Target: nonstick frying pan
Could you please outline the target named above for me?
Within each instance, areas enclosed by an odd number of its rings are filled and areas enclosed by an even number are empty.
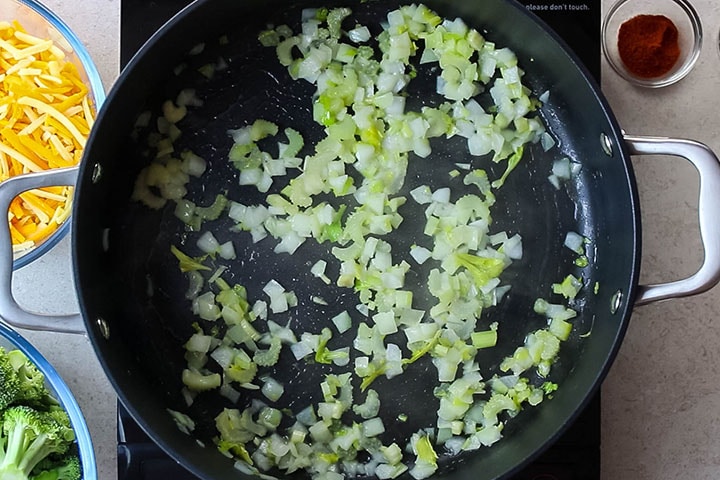
[[[522,233],[525,255],[504,273],[503,281],[513,286],[507,297],[482,320],[501,319],[507,327],[495,352],[478,358],[490,370],[543,321],[532,315],[533,299],[547,296],[551,285],[573,270],[573,254],[561,246],[565,233],[573,230],[591,239],[590,266],[580,272],[589,288],[580,300],[572,336],[564,345],[551,377],[561,388],[538,408],[527,408],[506,425],[503,439],[490,448],[443,460],[439,475],[465,479],[500,478],[512,474],[549,445],[578,414],[601,383],[619,347],[634,305],[702,292],[716,284],[720,274],[720,233],[704,211],[720,193],[720,166],[711,151],[694,141],[624,136],[594,81],[561,41],[520,5],[507,0],[487,0],[480,2],[426,2],[445,18],[461,17],[488,38],[517,52],[526,82],[536,93],[551,92],[540,113],[564,153],[582,164],[580,174],[558,191],[546,179],[556,155],[534,146],[498,194],[493,213],[494,229]],[[12,299],[9,273],[4,280],[0,316],[20,327],[87,332],[106,372],[125,407],[158,444],[201,479],[242,477],[212,446],[201,448],[194,438],[180,434],[165,409],[183,409],[179,374],[184,365],[182,345],[191,332],[186,282],[169,251],[170,244],[192,244],[192,238],[172,216],[171,207],[154,212],[130,200],[136,175],[148,161],[131,136],[138,115],[187,87],[187,79],[172,72],[186,61],[209,62],[222,55],[228,71],[197,88],[206,103],[186,120],[182,141],[211,163],[202,185],[191,186],[190,199],[207,205],[220,190],[246,204],[262,200],[237,186],[237,173],[225,168],[230,139],[226,131],[261,117],[286,125],[311,125],[310,86],[290,82],[271,51],[257,46],[257,33],[269,23],[297,24],[303,6],[351,6],[359,18],[378,19],[399,3],[391,2],[304,2],[211,0],[194,2],[156,33],[123,71],[100,112],[79,171],[73,223],[73,262],[82,314],[54,321],[23,311]],[[633,154],[667,154],[689,158],[701,173],[700,221],[706,256],[700,271],[688,279],[663,285],[639,286],[640,230],[637,193],[629,157]],[[273,246],[237,238],[238,261],[231,265],[231,281],[245,284],[252,296],[272,277],[293,286],[300,300],[315,294],[318,283],[306,273],[311,260],[323,254],[322,246],[285,258],[269,254]],[[412,411],[434,423],[434,368],[427,364],[414,367],[398,382],[378,380],[374,385],[385,399],[388,418]],[[329,308],[308,302],[294,321],[303,323],[303,329],[317,331],[336,308],[356,302],[347,291],[327,286],[321,296],[331,300]],[[17,192],[42,185],[73,184],[77,171],[73,169],[16,178],[0,187],[0,200],[6,205]],[[284,360],[286,395],[299,404],[324,372],[299,367],[289,359]],[[203,434],[222,404],[213,400],[196,401],[190,412]],[[434,149],[433,162],[474,162],[450,141]],[[412,162],[411,175],[433,184],[440,184],[434,163]],[[393,427],[389,435],[404,435],[419,428],[410,421],[406,426]],[[201,55],[189,61],[186,53],[200,42],[207,44]],[[426,84],[413,93],[415,102],[421,102]],[[404,220],[409,228],[421,220],[412,214]],[[224,33],[229,44],[213,48]],[[12,271],[9,252],[0,259]],[[217,231],[227,230],[221,220]]]

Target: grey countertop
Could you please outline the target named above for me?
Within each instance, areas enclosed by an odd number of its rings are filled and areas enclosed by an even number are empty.
[[[602,479],[714,479],[720,477],[720,369],[715,367],[720,359],[720,290],[716,288],[699,296],[636,307],[623,345],[602,388]],[[720,107],[720,57],[717,44],[720,25],[720,4],[713,0],[690,0],[701,16],[706,36],[699,60],[691,74],[677,85],[657,90],[642,90],[629,85],[603,64],[602,89],[626,133],[691,138],[706,143],[720,153],[720,138],[717,118]],[[640,197],[643,227],[642,283],[669,281],[692,274],[703,260],[702,248],[699,240],[697,215],[698,175],[686,161],[657,156],[633,159]],[[83,336],[21,331],[52,362],[74,392],[86,416],[94,442],[101,480],[116,479],[116,399],[87,339]],[[115,0],[44,0],[76,31],[97,63],[107,88],[111,86],[119,70],[119,2]],[[66,238],[45,256],[15,273],[14,291],[19,302],[28,308],[44,312],[65,313],[78,309],[71,272],[70,239]],[[603,10],[609,9],[610,1],[603,0]]]

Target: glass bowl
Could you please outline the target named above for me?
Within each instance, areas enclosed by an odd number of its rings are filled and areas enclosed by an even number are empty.
[[[105,99],[105,91],[97,68],[82,42],[63,20],[41,3],[35,0],[0,0],[0,21],[11,22],[16,19],[28,33],[37,37],[45,39],[52,39],[57,47],[64,51],[67,60],[75,64],[80,77],[89,90],[89,98],[92,102],[96,114]],[[44,239],[27,248],[15,251],[13,255],[13,269],[18,269],[30,263],[44,254],[60,241],[70,229],[70,223],[67,217],[56,230]]]
[[[644,87],[655,88],[667,86],[676,83],[687,75],[692,69],[698,58],[702,43],[702,26],[698,15],[694,8],[685,0],[620,0],[611,7],[604,18],[602,24],[602,47],[605,57],[615,72],[632,84]],[[623,23],[639,15],[662,15],[670,19],[677,28],[680,56],[670,70],[657,77],[642,77],[634,74],[627,68],[621,59],[618,50],[618,32]]]
[[[7,351],[19,349],[33,362],[44,375],[46,384],[51,392],[68,414],[75,434],[83,475],[83,480],[97,480],[97,465],[90,433],[83,415],[79,406],[71,391],[55,369],[39,351],[17,332],[0,322],[0,346]]]

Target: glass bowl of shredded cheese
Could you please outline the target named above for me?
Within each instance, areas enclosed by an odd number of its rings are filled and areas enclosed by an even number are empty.
[[[34,0],[0,0],[0,182],[14,176],[56,168],[72,167],[78,165],[96,113],[106,95],[97,68],[83,44],[69,26],[47,7]],[[73,186],[58,186],[25,191],[12,201],[8,214],[14,257],[14,269],[20,268],[39,257],[55,245],[69,230],[68,218],[72,208]]]

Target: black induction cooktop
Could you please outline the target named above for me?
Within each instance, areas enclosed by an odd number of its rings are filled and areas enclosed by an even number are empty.
[[[585,410],[557,441],[530,465],[514,476],[512,480],[596,480],[600,478],[600,392],[587,405]],[[599,83],[600,73],[600,2],[596,0],[569,0],[565,1],[543,0],[522,0],[522,4],[541,18],[563,38]],[[146,436],[124,409],[118,403],[118,480],[141,480],[152,479],[195,480],[196,478],[168,456]],[[121,0],[121,33],[120,44],[121,66],[126,65],[135,53],[152,34],[166,21],[190,2],[189,0]]]

